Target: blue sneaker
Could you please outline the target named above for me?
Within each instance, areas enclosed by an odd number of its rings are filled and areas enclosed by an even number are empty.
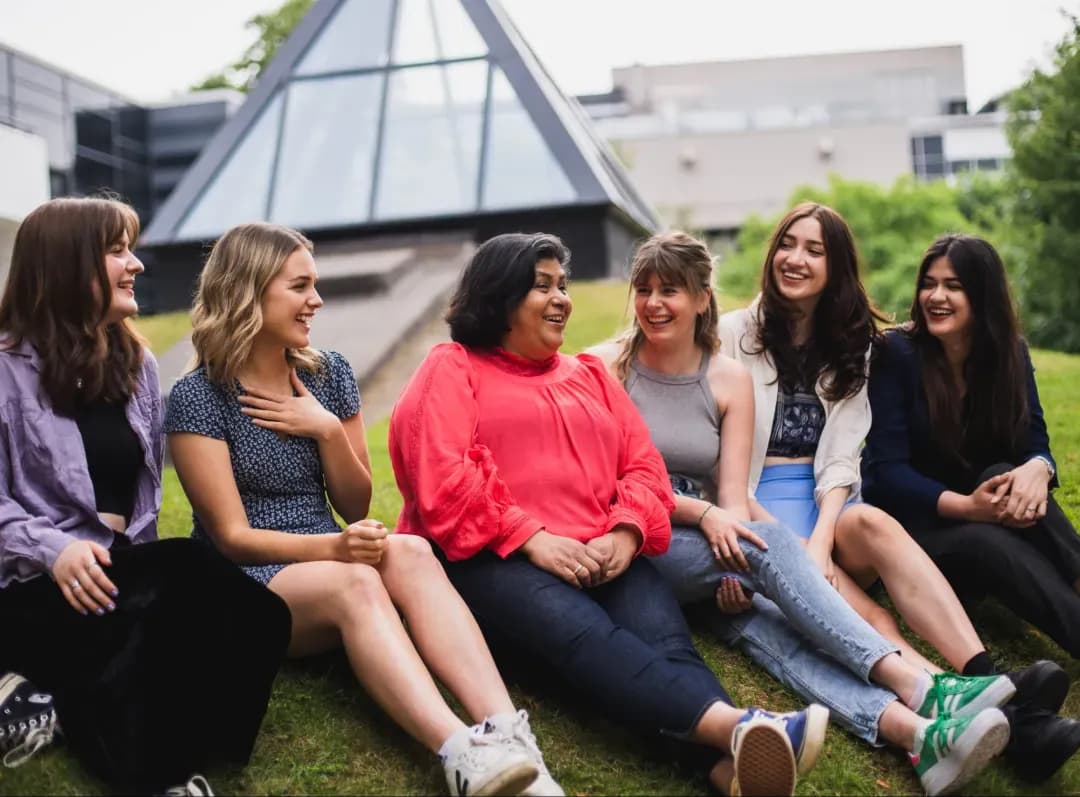
[[[750,708],[733,729],[731,748],[735,764],[735,776],[733,792],[743,795],[770,794],[793,794],[797,776],[804,775],[812,769],[823,747],[829,714],[828,709],[816,704],[812,704],[802,711],[776,714],[757,708]]]

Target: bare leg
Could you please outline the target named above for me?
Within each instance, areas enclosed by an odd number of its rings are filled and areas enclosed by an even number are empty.
[[[861,504],[847,508],[837,520],[834,553],[837,562],[862,584],[870,584],[875,574],[880,576],[898,611],[915,633],[928,642],[959,672],[972,657],[985,650],[963,607],[949,583],[926,553],[891,516],[874,507]]]
[[[481,632],[469,608],[453,587],[427,541],[414,535],[394,534],[388,538],[389,546],[378,568],[389,596],[404,616],[411,636],[423,659],[434,674],[460,701],[473,719],[478,722],[489,716],[514,710],[513,704]]]
[[[916,714],[900,702],[896,701],[888,705],[879,720],[879,736],[886,741],[908,752],[913,751],[916,731],[919,725],[923,720]]]
[[[714,788],[726,797],[732,793],[733,780],[735,775],[734,762],[731,757],[725,756],[718,761],[709,772],[709,779]]]
[[[374,700],[407,732],[435,753],[452,734],[465,727],[449,708],[407,634],[377,571],[368,565],[323,561],[292,564],[281,571],[270,581],[269,588],[284,599],[292,612],[293,632],[288,655],[296,657],[324,651],[343,644],[355,675]]]
[[[864,620],[865,620],[883,637],[897,646],[905,661],[932,674],[941,672],[941,668],[921,655],[904,637],[895,619],[890,612],[869,597],[863,589],[841,568],[837,567],[840,594]]]
[[[731,737],[735,726],[746,711],[717,700],[705,711],[691,735],[692,741],[710,746],[727,753],[731,752]]]

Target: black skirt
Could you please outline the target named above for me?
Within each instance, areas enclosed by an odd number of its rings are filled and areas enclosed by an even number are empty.
[[[89,771],[121,790],[146,792],[185,781],[194,773],[216,763],[244,764],[249,759],[290,634],[291,618],[285,602],[205,545],[186,539],[173,539],[132,546],[118,536],[106,573],[117,587],[116,610],[103,616],[78,614],[66,601],[55,583],[45,575],[0,589],[0,672],[17,671],[42,690],[53,693],[58,719],[70,749]]]

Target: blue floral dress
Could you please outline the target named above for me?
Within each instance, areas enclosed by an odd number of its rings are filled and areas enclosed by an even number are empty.
[[[200,368],[177,380],[170,393],[165,422],[165,433],[190,432],[226,441],[229,447],[234,478],[251,528],[310,534],[334,532],[339,529],[327,501],[325,481],[317,444],[313,439],[290,436],[283,438],[276,432],[258,426],[242,412],[236,393],[209,381],[204,368]],[[336,352],[323,352],[322,369],[315,374],[298,368],[299,379],[322,405],[343,420],[356,415],[360,411],[361,402],[353,371],[345,358]],[[266,585],[289,562],[241,567],[247,574]],[[192,537],[210,542],[198,516],[193,513]]]

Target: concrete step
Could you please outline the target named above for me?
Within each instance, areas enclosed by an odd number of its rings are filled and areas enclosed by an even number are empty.
[[[431,254],[440,251],[452,254],[463,244],[462,235],[454,233],[432,233],[424,235],[384,237],[367,241],[362,240],[324,241],[316,244],[315,256],[319,273],[319,290],[323,297],[380,293],[387,291],[421,260],[430,259]]]
[[[316,250],[316,261],[320,272],[319,289],[326,301],[313,320],[311,340],[313,347],[338,351],[348,359],[362,389],[376,371],[414,331],[441,313],[463,267],[474,250],[473,242],[447,238],[426,241],[412,248],[396,248],[365,253],[367,262],[381,264],[381,269],[371,265],[372,273],[394,276],[380,292],[342,295],[324,292],[326,263],[321,247]],[[189,336],[158,357],[162,392],[166,395],[175,381],[184,373],[193,352]],[[340,267],[331,261],[330,270]]]

